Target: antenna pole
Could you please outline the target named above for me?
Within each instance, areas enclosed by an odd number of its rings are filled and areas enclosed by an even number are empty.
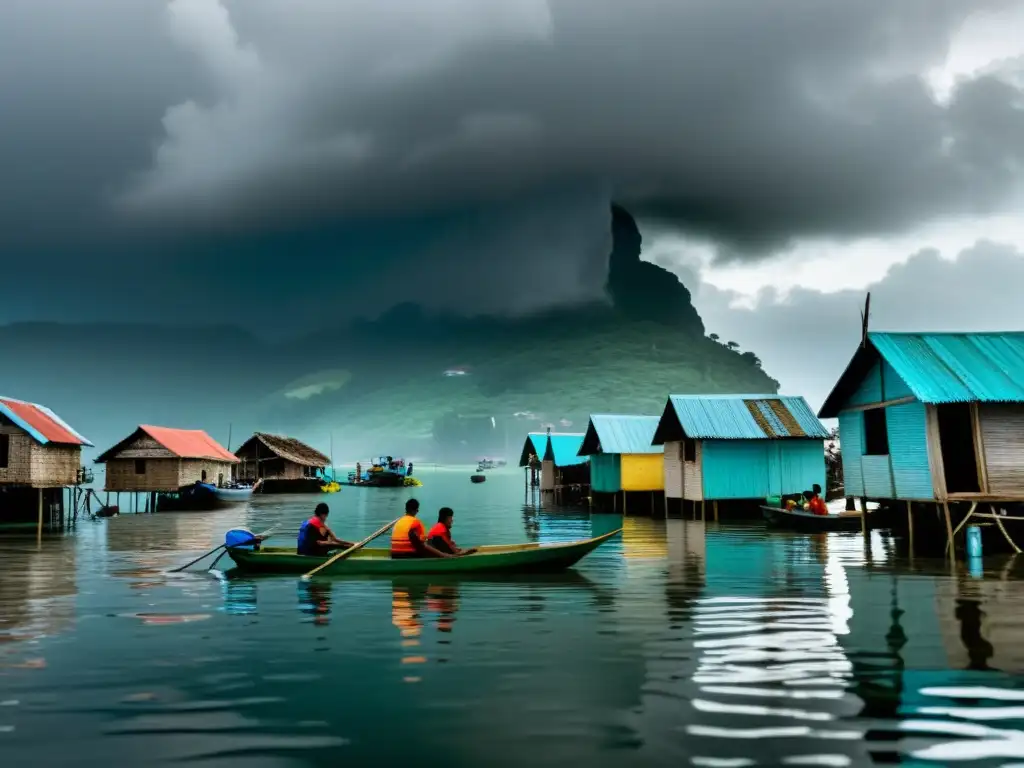
[[[870,301],[871,295],[869,291],[866,295],[865,304],[861,314],[862,328],[862,346],[866,348],[867,344],[870,315]]]

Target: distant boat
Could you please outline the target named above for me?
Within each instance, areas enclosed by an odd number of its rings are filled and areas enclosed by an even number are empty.
[[[482,483],[486,481],[486,476],[482,474],[475,474],[471,475],[470,479],[472,483]]]
[[[416,485],[412,476],[413,466],[411,462],[407,464],[404,459],[384,456],[372,461],[370,469],[359,474],[351,471],[348,476],[348,485],[359,485],[371,487],[401,487],[409,485]]]

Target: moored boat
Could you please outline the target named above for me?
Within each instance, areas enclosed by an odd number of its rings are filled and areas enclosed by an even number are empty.
[[[861,512],[843,512],[838,514],[818,515],[799,509],[789,510],[777,507],[761,505],[763,516],[769,526],[804,532],[819,532],[853,530],[859,530],[861,526]]]
[[[219,505],[229,505],[243,503],[251,499],[254,492],[254,486],[232,486],[228,487],[213,487],[212,492],[213,495]]]
[[[486,476],[482,474],[475,474],[470,476],[471,482],[476,484],[486,482]]]
[[[321,572],[325,575],[355,575],[509,573],[552,572],[569,568],[609,539],[620,533],[620,528],[600,536],[573,542],[554,544],[531,543],[514,545],[481,546],[475,554],[451,558],[392,559],[388,548],[363,548]],[[293,547],[262,547],[257,550],[245,548],[232,548],[227,551],[240,571],[255,574],[303,574],[326,562],[330,558],[298,555]]]
[[[402,459],[389,456],[382,456],[372,461],[370,469],[364,472],[358,464],[356,472],[350,472],[348,476],[348,482],[342,485],[362,485],[370,487],[406,487],[420,484],[412,476],[413,464]]]

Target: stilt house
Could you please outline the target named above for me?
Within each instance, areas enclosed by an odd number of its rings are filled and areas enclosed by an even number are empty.
[[[240,460],[201,430],[188,430],[146,425],[141,425],[134,432],[98,457],[95,462],[106,464],[105,490],[115,492],[173,492],[197,482],[206,482],[218,485],[231,481],[233,468]]]
[[[83,446],[92,446],[91,442],[75,431],[52,411],[41,405],[8,398],[0,398],[0,485],[40,488],[57,488],[75,484],[81,467],[81,450]]]
[[[656,492],[664,490],[664,446],[652,444],[659,421],[658,416],[592,414],[578,454],[590,457],[590,470],[591,490],[595,493],[612,493],[638,491]]]
[[[327,456],[295,438],[257,432],[239,447],[235,455],[241,462],[237,469],[237,479],[246,482],[254,482],[258,479],[264,479],[264,492],[271,493],[289,490],[316,490],[315,486],[319,485],[325,469],[331,462]]]
[[[771,395],[670,395],[651,442],[664,447],[666,510],[674,503],[681,509],[683,500],[692,504],[713,502],[715,511],[719,501],[763,501],[766,497],[800,493],[815,485],[825,486],[824,440],[829,436],[827,431],[802,397]]]
[[[589,484],[589,457],[577,455],[585,436],[581,433],[529,433],[523,447],[519,467],[535,466],[538,461],[541,469],[540,486],[541,491],[551,491],[564,484]]]
[[[1024,501],[1024,333],[901,333],[869,332],[820,410],[820,418],[838,418],[846,494],[880,501],[895,500],[934,502],[965,501]]]

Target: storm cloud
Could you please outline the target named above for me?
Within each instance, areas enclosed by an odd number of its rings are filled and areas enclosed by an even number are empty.
[[[0,250],[17,258],[29,285],[42,285],[58,262],[88,283],[82,252],[94,268],[119,270],[108,287],[127,295],[147,263],[175,264],[167,279],[183,289],[202,276],[195,301],[229,315],[246,309],[239,293],[220,301],[211,284],[230,282],[251,297],[269,297],[283,286],[265,284],[284,258],[352,272],[345,300],[364,299],[377,266],[428,273],[431,262],[458,276],[474,265],[476,278],[436,280],[435,302],[457,302],[482,283],[498,286],[484,304],[497,310],[527,310],[542,300],[576,300],[598,293],[602,277],[585,277],[606,255],[604,221],[598,234],[589,229],[614,198],[647,224],[666,226],[713,244],[718,259],[764,258],[793,240],[823,236],[839,239],[902,232],[936,219],[1002,212],[1020,202],[1024,123],[1019,61],[1007,60],[955,83],[948,97],[933,93],[925,75],[944,64],[953,38],[971,16],[1020,12],[1022,0],[870,0],[824,3],[814,0],[634,0],[512,0],[484,5],[474,0],[172,0],[145,4],[128,0],[9,0],[0,6],[0,85],[5,117],[0,123]],[[340,300],[307,278],[294,295],[296,302]],[[558,277],[539,293],[523,277],[556,262]],[[550,239],[553,211],[581,224]],[[392,248],[398,230],[406,244]]]

